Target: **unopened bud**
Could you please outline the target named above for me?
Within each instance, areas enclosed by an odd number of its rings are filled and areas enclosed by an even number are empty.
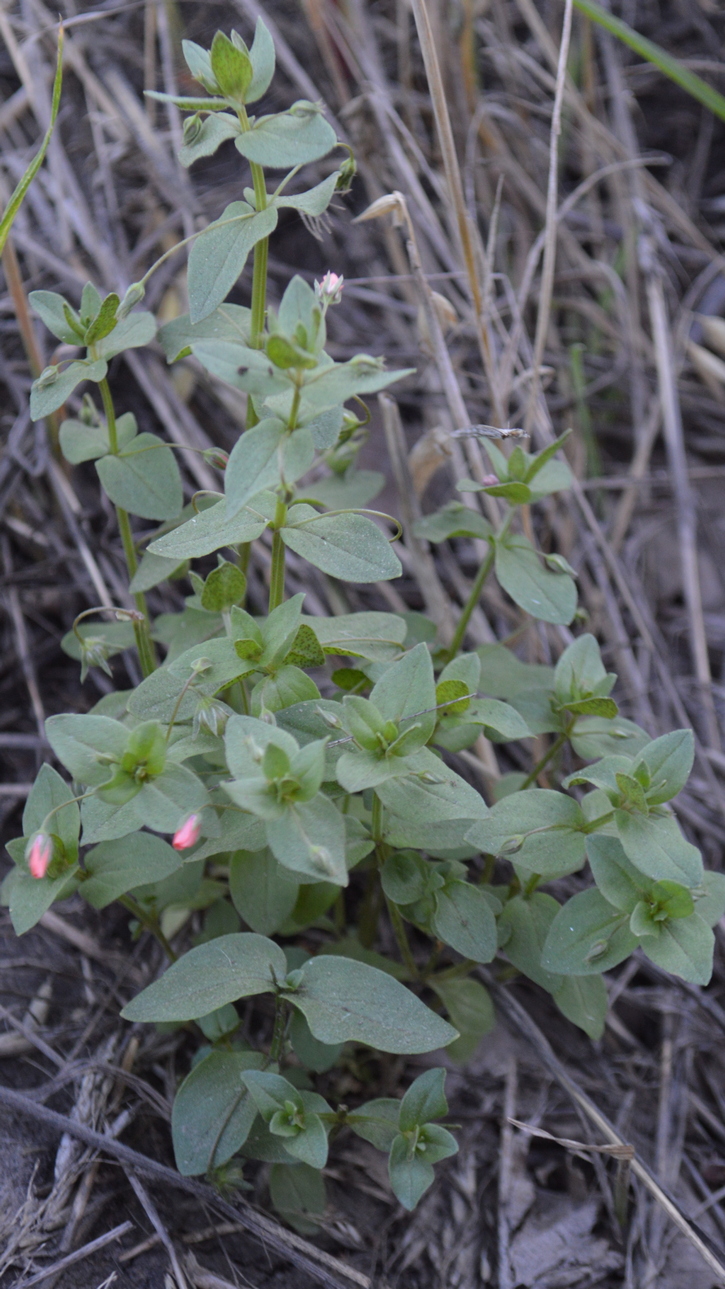
[[[116,320],[119,321],[125,318],[129,314],[133,307],[143,299],[145,295],[145,287],[141,282],[137,282],[130,285],[116,311]]]
[[[481,481],[481,482],[484,487],[488,487],[495,486],[499,483],[498,477],[494,474],[486,474]]]
[[[89,668],[95,666],[100,667],[107,675],[112,676],[112,672],[107,660],[110,654],[110,649],[106,640],[102,637],[85,636],[80,646],[81,660],[81,682],[85,681]]]
[[[403,221],[406,209],[406,204],[404,195],[398,191],[394,191],[377,199],[359,216],[353,222],[363,222],[390,214],[394,216],[393,222],[395,226],[400,226]]]
[[[221,449],[216,447],[204,450],[202,454],[205,461],[219,470],[223,472],[225,470],[229,460],[229,454]]]
[[[46,833],[39,833],[32,840],[27,855],[28,868],[32,877],[36,879],[44,879],[53,854],[53,844],[51,839]]]
[[[230,715],[232,714],[232,709],[219,700],[202,696],[193,717],[193,734],[195,738],[201,732],[207,733],[215,737],[220,737],[223,733]]]
[[[326,307],[332,305],[338,304],[341,300],[344,283],[344,279],[342,275],[338,275],[329,270],[325,275],[321,282],[315,281],[315,293],[322,304]]]
[[[59,370],[58,366],[52,365],[46,367],[37,378],[35,383],[37,388],[44,388],[51,385],[57,381],[59,374]]]
[[[183,124],[183,140],[185,145],[190,145],[195,142],[202,130],[202,119],[199,113],[197,113],[186,119]]]
[[[189,849],[196,844],[199,838],[201,829],[201,817],[197,814],[192,814],[181,826],[176,832],[172,840],[172,845],[175,850],[180,851]]]

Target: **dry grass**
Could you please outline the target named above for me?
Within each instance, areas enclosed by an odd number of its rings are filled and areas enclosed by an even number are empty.
[[[722,124],[575,14],[567,62],[559,56],[566,5],[530,0],[340,0],[304,0],[300,8],[270,3],[281,67],[294,97],[322,98],[361,166],[357,188],[315,235],[289,221],[272,244],[271,291],[279,295],[292,265],[312,277],[329,266],[347,276],[346,305],[331,316],[335,358],[364,349],[417,371],[375,409],[369,460],[387,450],[392,481],[386,503],[406,521],[402,581],[362,593],[290,563],[290,590],[306,589],[308,612],[339,612],[366,604],[425,610],[450,634],[478,563],[472,542],[431,553],[409,535],[415,515],[451,495],[453,478],[485,470],[478,443],[448,437],[464,424],[527,425],[539,445],[572,424],[570,456],[578,486],[526,517],[543,547],[561,552],[577,568],[582,603],[619,682],[621,708],[653,734],[690,724],[698,736],[695,773],[677,803],[681,821],[712,867],[723,868],[724,782],[725,534],[719,497],[725,459],[725,385],[689,342],[714,348],[706,319],[724,310]],[[6,1120],[8,1199],[3,1213],[0,1285],[211,1287],[345,1282],[339,1257],[367,1283],[421,1289],[701,1286],[724,1284],[725,1188],[723,955],[707,991],[679,984],[638,959],[613,975],[607,1035],[594,1047],[525,982],[496,987],[501,1024],[468,1068],[450,1075],[463,1149],[412,1218],[400,1219],[375,1157],[359,1142],[332,1156],[330,1210],[318,1254],[269,1226],[265,1255],[215,1205],[212,1195],[170,1202],[168,1184],[109,1165],[94,1145],[74,1143],[73,1125],[105,1133],[168,1163],[168,1104],[187,1056],[178,1039],[119,1029],[117,1007],[156,966],[149,945],[129,946],[122,921],[69,906],[19,944],[3,931],[1,1084],[25,1088],[38,1108],[50,1101],[72,1120],[61,1143],[47,1118],[37,1174],[21,1152],[38,1146],[28,1119]],[[14,230],[0,289],[2,660],[0,667],[0,814],[7,837],[17,833],[19,807],[44,753],[44,715],[92,705],[107,680],[93,672],[83,691],[57,640],[87,606],[126,602],[120,543],[88,467],[69,471],[26,409],[31,371],[51,360],[49,341],[25,314],[22,293],[43,286],[76,294],[88,276],[107,289],[125,288],[155,257],[238,197],[237,167],[224,153],[188,174],[177,164],[178,114],[142,101],[143,84],[171,90],[185,79],[176,54],[180,34],[203,40],[235,21],[246,34],[259,9],[256,0],[66,4],[66,80],[58,133]],[[38,0],[16,0],[0,8],[0,205],[10,192],[46,126],[53,65],[55,11]],[[235,395],[192,368],[169,370],[154,351],[117,359],[111,382],[140,425],[195,448],[234,442],[244,412]],[[623,16],[720,85],[723,19],[706,0],[643,0]],[[571,638],[568,629],[529,623],[492,586],[469,622],[471,645],[514,633],[527,661],[552,662]],[[170,318],[185,307],[182,257],[155,275],[148,304]],[[460,768],[487,791],[493,776],[517,766],[481,744]],[[372,201],[394,191],[404,198],[403,222],[349,223]],[[627,1161],[557,1143],[600,1145],[618,1138],[636,1149],[633,1185]],[[250,573],[250,599],[261,608],[270,558],[262,546]],[[215,485],[201,456],[184,454],[188,491]],[[131,657],[115,664],[119,687],[138,683]],[[155,613],[179,604],[177,589],[153,592]],[[520,1132],[510,1118],[549,1132],[556,1141]],[[400,1070],[380,1074],[392,1091]]]

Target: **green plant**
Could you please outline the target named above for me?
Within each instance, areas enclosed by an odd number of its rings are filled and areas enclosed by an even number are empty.
[[[347,1127],[388,1153],[391,1185],[409,1209],[433,1181],[433,1165],[457,1149],[450,1132],[435,1122],[446,1114],[443,1069],[427,1070],[402,1097],[334,1108],[312,1088],[311,1075],[357,1059],[353,1044],[405,1055],[446,1048],[453,1059],[466,1060],[493,1021],[491,1001],[475,971],[498,955],[551,994],[560,1010],[595,1039],[603,1030],[607,997],[601,973],[640,947],[655,963],[697,983],[710,979],[714,924],[725,910],[725,877],[704,872],[699,852],[684,839],[668,804],[685,784],[693,761],[693,735],[685,729],[654,740],[619,714],[595,638],[580,633],[552,667],[525,664],[503,643],[462,653],[468,621],[489,575],[527,615],[563,627],[577,618],[574,572],[560,555],[540,553],[520,529],[520,509],[569,486],[569,468],[558,454],[566,436],[536,455],[487,444],[493,475],[457,487],[488,494],[496,524],[456,500],[418,523],[418,537],[434,543],[458,537],[481,539],[488,549],[450,645],[441,645],[424,617],[367,611],[326,618],[303,614],[304,593],[285,598],[286,551],[338,580],[372,584],[401,572],[391,542],[365,508],[383,479],[355,469],[364,421],[344,406],[404,376],[365,354],[339,364],[326,353],[326,311],[340,300],[342,281],[330,273],[313,289],[295,275],[275,312],[266,302],[267,243],[282,206],[317,216],[349,181],[349,162],[305,193],[286,194],[300,164],[329,155],[337,140],[315,104],[303,102],[273,116],[249,117],[246,108],[266,91],[275,68],[272,41],[260,20],[252,46],[217,32],[210,52],[185,42],[186,63],[211,97],[175,99],[188,113],[182,159],[187,165],[231,139],[250,164],[253,186],[190,242],[189,313],[158,333],[169,362],[188,355],[248,396],[248,426],[226,461],[212,451],[225,491],[184,504],[174,449],[114,410],[106,373],[111,357],[156,335],[152,314],[136,310],[149,274],[121,297],[86,286],[78,309],[51,291],[32,294],[35,310],[58,339],[85,348],[85,357],[45,370],[32,388],[34,418],[57,412],[81,380],[99,384],[103,411],[86,396],[79,417],[63,421],[59,441],[69,463],[94,461],[101,486],[116,509],[136,607],[101,625],[81,614],[63,645],[88,670],[135,643],[144,678],[134,690],[106,695],[89,714],[50,717],[46,736],[72,784],[46,764],[29,795],[3,894],[18,934],[32,927],[52,903],[78,891],[97,909],[117,900],[161,943],[172,965],[123,1010],[129,1020],[189,1027],[201,1044],[175,1099],[172,1127],[178,1168],[230,1180],[235,1155],[271,1163],[270,1192],[278,1210],[304,1231],[325,1208],[321,1177],[331,1132]],[[484,735],[498,744],[549,740],[533,768],[504,775],[493,807],[447,763]],[[265,533],[270,553],[268,613],[255,617],[245,606],[248,547]],[[181,612],[152,621],[144,595],[164,578],[188,573],[193,591]],[[241,1040],[238,1001],[252,997],[269,1028],[263,1051]],[[581,871],[588,861],[596,884],[561,904],[540,886]],[[252,251],[254,260],[251,308],[223,303]],[[162,524],[140,562],[129,515]],[[202,926],[185,953],[179,934],[195,913]],[[216,553],[218,564],[203,578],[190,563]],[[289,169],[272,193],[264,169]],[[555,788],[537,785],[560,780],[565,757],[576,768]]]

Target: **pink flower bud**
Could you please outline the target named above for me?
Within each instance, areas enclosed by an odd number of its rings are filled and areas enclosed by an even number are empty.
[[[215,447],[204,450],[202,454],[205,460],[214,467],[221,471],[225,470],[229,460],[229,454],[220,448]]]
[[[483,486],[487,487],[496,486],[499,482],[498,477],[494,474],[486,474],[481,481]]]
[[[53,844],[51,839],[47,834],[39,833],[32,840],[27,856],[28,865],[31,876],[36,879],[41,879],[45,877],[53,852]]]
[[[174,835],[172,842],[172,847],[178,851],[182,851],[190,848],[195,845],[199,838],[201,829],[201,817],[197,814],[192,814],[181,826]]]
[[[323,304],[327,306],[339,303],[341,299],[344,282],[344,277],[328,270],[321,282],[315,282],[315,291],[318,298]]]

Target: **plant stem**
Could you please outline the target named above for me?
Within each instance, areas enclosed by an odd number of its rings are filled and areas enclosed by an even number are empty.
[[[156,668],[158,664],[150,632],[150,621],[145,597],[143,593],[135,593],[134,600],[137,608],[143,616],[143,621],[134,620],[133,627],[139,660],[144,677],[149,676]],[[130,582],[137,570],[138,565],[128,512],[117,505],[115,508]],[[105,377],[100,383],[100,390],[107,423],[110,451],[112,455],[119,455],[115,410],[108,382]]]
[[[463,642],[468,624],[474,609],[479,601],[483,587],[495,561],[496,543],[506,535],[516,511],[512,506],[507,513],[496,536],[495,542],[491,542],[489,551],[475,579],[465,606],[459,619],[450,645],[447,652],[447,660],[450,661],[455,657]]]
[[[278,993],[275,998],[275,1008],[273,1033],[269,1056],[270,1062],[279,1062],[282,1055],[287,1016],[287,1008],[285,1000]]]
[[[451,643],[447,652],[449,661],[455,657],[463,642],[469,621],[478,602],[485,582],[493,566],[495,558],[495,546],[491,545],[490,549],[476,576],[467,601],[457,623]]]
[[[157,918],[149,914],[130,895],[119,896],[119,901],[141,924],[147,930],[156,938],[171,962],[176,962],[178,958],[161,929]]]
[[[272,555],[270,576],[269,599],[269,612],[280,605],[284,600],[285,562],[285,548],[281,533],[281,529],[285,521],[287,508],[284,502],[278,499],[273,525]]]
[[[541,759],[522,783],[519,792],[526,789],[537,780],[540,773],[563,746],[569,737],[570,727],[566,730],[559,734]]]
[[[418,979],[419,971],[411,950],[402,916],[396,904],[385,895],[385,899],[388,912],[397,944],[405,966],[413,979]]]
[[[371,833],[373,838],[377,845],[382,841],[383,831],[383,805],[377,793],[373,793],[372,808]]]
[[[269,238],[265,237],[255,244],[253,255],[253,274],[251,308],[250,347],[261,350],[266,310],[266,296]],[[266,210],[268,203],[268,197],[263,168],[257,163],[250,162],[250,166],[257,213]],[[247,408],[247,430],[258,423],[258,417],[249,396]],[[238,114],[241,127],[246,132],[250,127],[245,107],[241,105]]]

